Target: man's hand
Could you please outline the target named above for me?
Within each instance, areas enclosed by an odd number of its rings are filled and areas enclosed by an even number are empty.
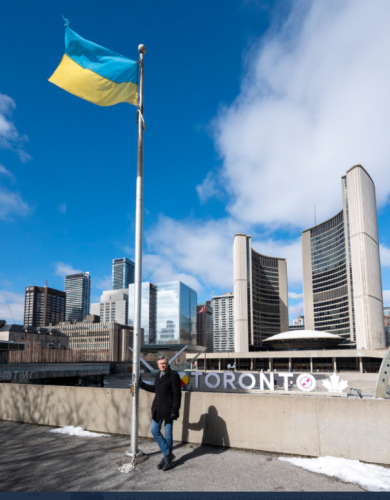
[[[179,416],[179,412],[172,412],[171,415],[171,419],[173,420],[177,420]]]

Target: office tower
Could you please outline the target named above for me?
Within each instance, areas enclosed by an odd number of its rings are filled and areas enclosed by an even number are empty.
[[[206,352],[213,352],[213,310],[211,305],[211,301],[206,301],[205,303],[197,305],[197,345],[206,347]]]
[[[128,325],[128,288],[121,290],[112,290],[104,291],[100,299],[100,303],[95,303],[91,304],[91,314],[99,316],[101,322],[114,321],[123,325]]]
[[[246,352],[262,347],[262,341],[271,336],[288,330],[288,302],[287,279],[287,264],[286,259],[265,256],[253,250],[251,244],[251,237],[244,234],[236,234],[234,238],[233,249],[234,283],[234,310],[235,352]]]
[[[234,311],[235,305],[234,298],[234,294],[232,293],[225,293],[219,296],[215,296],[212,298],[213,320],[213,352],[235,352]]]
[[[129,285],[134,283],[134,273],[135,267],[134,262],[129,259],[124,257],[119,259],[113,259],[112,264],[112,290],[119,290],[124,289],[129,287]]]
[[[360,165],[355,165],[341,179],[343,209],[330,219],[302,232],[302,247],[304,290],[305,328],[312,330],[321,330],[340,335],[345,339],[342,344],[359,349],[375,349],[385,347],[382,289],[376,204],[375,185],[366,170]]]
[[[90,292],[91,280],[88,272],[84,272],[66,276],[65,279],[66,305],[66,321],[79,322],[83,321],[89,313],[90,303]]]
[[[85,361],[104,361],[119,362],[131,359],[128,347],[133,345],[133,328],[113,321],[101,322],[95,315],[87,315],[84,321],[71,323],[67,322],[57,325],[56,329],[69,338],[69,347],[75,353],[76,357],[82,355]],[[143,330],[141,330],[141,344],[143,341]]]
[[[195,291],[183,283],[178,281],[153,284],[149,282],[142,283],[141,312],[141,326],[144,330],[145,344],[196,344],[196,313],[197,295]],[[134,327],[134,284],[129,286],[129,325]]]
[[[66,296],[65,292],[46,287],[29,286],[31,287],[26,287],[25,294],[24,323],[25,326],[38,327],[42,327],[65,321],[66,300]]]

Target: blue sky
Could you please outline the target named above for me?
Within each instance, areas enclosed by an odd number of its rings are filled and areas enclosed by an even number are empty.
[[[121,1],[107,2],[43,1],[36,3],[16,0],[3,5],[0,20],[0,227],[2,243],[0,253],[0,316],[12,320],[4,302],[8,301],[16,319],[22,320],[25,286],[48,284],[63,290],[63,274],[72,270],[90,271],[92,279],[92,301],[97,301],[103,289],[109,288],[112,258],[133,257],[137,128],[134,107],[124,103],[104,109],[72,96],[47,81],[61,60],[64,50],[63,15],[69,19],[71,28],[86,38],[136,60],[138,43],[145,43],[145,151],[144,278],[155,282],[180,279],[197,290],[199,302],[232,288],[232,243],[236,231],[253,235],[254,248],[266,254],[287,258],[291,313],[302,308],[302,284],[300,232],[313,224],[315,204],[319,223],[342,209],[340,177],[354,164],[362,163],[376,182],[385,303],[390,303],[389,172],[390,143],[388,139],[390,71],[386,65],[390,36],[387,28],[390,8],[386,2],[341,1],[337,2],[196,1]]]

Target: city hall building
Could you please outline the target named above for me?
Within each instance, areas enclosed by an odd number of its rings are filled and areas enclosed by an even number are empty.
[[[244,234],[236,234],[233,243],[234,289],[234,328],[235,352],[247,352],[261,348],[264,340],[271,336],[288,330],[288,302],[287,279],[287,259],[264,256],[252,249],[251,242],[251,237]]]
[[[305,329],[325,331],[341,336],[345,340],[340,344],[352,348],[371,350],[385,347],[382,288],[376,203],[375,185],[367,171],[360,165],[355,165],[341,179],[343,209],[329,220],[302,232],[303,285],[304,293]]]

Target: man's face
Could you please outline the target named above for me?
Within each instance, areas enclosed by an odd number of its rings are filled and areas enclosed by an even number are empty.
[[[168,363],[167,360],[163,359],[165,360],[159,360],[158,362],[158,366],[159,370],[164,372],[165,371],[166,371],[168,367]]]

